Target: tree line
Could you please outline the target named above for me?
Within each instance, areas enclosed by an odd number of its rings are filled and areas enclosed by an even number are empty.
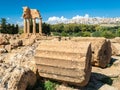
[[[1,18],[1,19],[0,23],[1,22],[0,32],[6,34],[18,34],[19,30],[19,28],[18,24],[11,24],[6,22],[8,21],[4,18]]]
[[[0,23],[0,33],[9,34],[18,34],[18,33],[22,34],[23,33],[23,29],[18,30],[20,29],[19,28],[18,24],[11,24],[6,22],[8,21],[4,18],[1,18]],[[45,35],[50,35],[51,31],[50,32],[51,28],[50,30],[50,25],[45,23],[42,23],[42,33]],[[32,28],[33,30],[32,26],[33,28],[32,19],[30,22],[30,31],[32,34]],[[36,23],[36,32],[39,32],[39,25],[40,24]]]
[[[109,27],[97,25],[93,25],[81,24],[71,23],[73,24],[60,24],[50,25],[50,29],[52,30],[50,30],[53,35],[62,36],[73,36],[80,37],[78,36],[85,37],[102,37],[109,38],[120,37],[120,26],[116,26],[112,27],[109,26]]]
[[[81,37],[79,36],[84,37],[102,37],[109,38],[120,37],[120,26],[108,27],[98,25],[94,25],[80,24],[73,23],[71,24],[62,24],[64,23],[59,24],[55,24],[53,25],[45,23],[42,23],[42,33],[45,35],[61,36],[66,36],[73,37],[71,36]],[[20,29],[19,28],[17,24],[16,25],[12,24],[7,24],[7,22],[5,18],[2,18],[1,21],[1,27],[0,31],[1,33],[16,34],[22,31],[18,30]],[[40,31],[39,30],[39,26],[40,25],[36,24],[36,32]],[[32,20],[31,22],[30,28],[31,27],[30,29],[31,29],[32,32]],[[23,33],[23,28],[22,30]]]

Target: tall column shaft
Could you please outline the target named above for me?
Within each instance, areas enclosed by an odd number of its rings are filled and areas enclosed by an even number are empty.
[[[28,20],[24,19],[24,33],[27,33],[27,21]]]
[[[36,19],[33,19],[33,33],[36,34]]]
[[[39,32],[41,36],[42,34],[42,18],[40,18],[39,23]]]
[[[28,18],[27,23],[27,33],[30,33],[30,20]]]

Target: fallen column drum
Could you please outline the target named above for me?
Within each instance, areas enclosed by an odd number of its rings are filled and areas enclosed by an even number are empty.
[[[110,63],[112,52],[111,46],[111,42],[108,40],[104,38],[94,37],[82,37],[78,38],[73,38],[72,41],[75,41],[80,43],[83,42],[90,42],[91,43],[92,51],[92,60],[91,61],[92,65],[104,68]]]
[[[81,86],[85,86],[88,82],[90,78],[91,72],[91,56],[92,58],[91,44],[87,42],[82,42],[80,43],[72,41],[47,41],[40,43],[36,50],[35,57],[36,64],[38,69],[38,71],[41,77],[48,78],[60,81],[65,82],[72,84]]]

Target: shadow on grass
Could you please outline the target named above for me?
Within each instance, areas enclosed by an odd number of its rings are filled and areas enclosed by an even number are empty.
[[[37,81],[35,85],[33,90],[55,90],[55,87],[58,85],[60,85],[60,83],[56,81],[45,78],[40,77],[39,72],[38,74],[38,70],[36,73]]]
[[[90,79],[88,83],[85,87],[81,87],[73,85],[67,84],[67,88],[68,87],[74,90],[74,89],[81,90],[99,90],[102,86],[106,84],[111,85],[112,85],[113,81],[111,78],[105,75],[98,73],[96,73],[92,72],[91,75]],[[55,87],[57,85],[63,85],[62,82],[59,82],[47,79],[43,78],[41,78],[39,77],[36,83],[35,87],[36,88],[32,90],[55,90],[53,87]],[[46,84],[49,88],[53,88],[54,89],[46,89]],[[45,82],[46,80],[47,82],[48,83]],[[36,89],[37,88],[39,89]]]
[[[87,88],[84,90],[92,90],[93,89],[94,90],[99,90],[103,85],[107,84],[111,86],[113,82],[113,80],[109,77],[103,74],[97,73],[92,72],[91,75],[91,76],[90,80],[88,84],[85,88]],[[92,88],[92,89],[88,89],[91,88]]]
[[[88,83],[85,87],[81,87],[70,85],[68,86],[78,90],[99,90],[103,85],[107,84],[111,86],[113,82],[113,80],[109,77],[105,75],[98,73],[91,73],[91,75],[90,79]]]

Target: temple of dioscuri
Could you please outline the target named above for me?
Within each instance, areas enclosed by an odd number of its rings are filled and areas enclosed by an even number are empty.
[[[32,29],[32,33],[35,34],[36,34],[36,19],[39,19],[39,34],[42,35],[42,18],[38,10],[36,9],[30,9],[30,8],[26,6],[27,7],[23,7],[23,11],[24,25],[24,33],[28,33],[29,35],[30,31],[30,24],[32,19],[33,26]]]

